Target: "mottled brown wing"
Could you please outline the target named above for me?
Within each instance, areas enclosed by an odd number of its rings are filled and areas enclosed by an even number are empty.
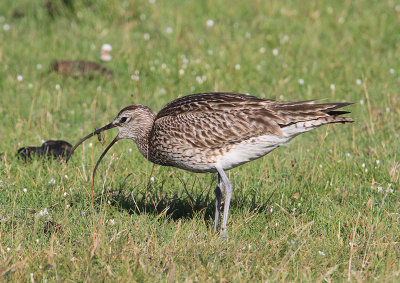
[[[154,125],[154,132],[158,134],[159,138],[164,134],[169,136],[173,136],[175,142],[183,143],[187,143],[195,147],[217,148],[242,141],[257,136],[268,134],[281,135],[279,124],[276,121],[280,119],[265,107],[266,105],[274,101],[247,95],[230,93],[204,93],[189,95],[175,100],[165,106],[157,115]]]
[[[205,112],[197,111],[193,111],[189,113],[180,114],[176,116],[165,116],[156,120],[153,127],[154,133],[158,133],[153,137],[160,138],[167,137],[172,144],[189,144],[193,147],[204,148],[219,148],[231,144],[238,143],[249,138],[267,134],[280,135],[281,131],[279,125],[262,112],[267,112],[262,109],[249,111],[243,108],[242,111],[226,111],[216,110]]]
[[[346,103],[313,104],[312,101],[280,102],[269,100],[247,95],[231,93],[204,93],[189,95],[175,100],[166,105],[158,114],[154,122],[153,131],[155,139],[163,139],[163,136],[172,136],[172,143],[186,143],[196,147],[217,148],[236,143],[255,137],[269,134],[279,136],[283,134],[281,128],[297,123],[343,114],[348,112],[334,110],[350,104]]]

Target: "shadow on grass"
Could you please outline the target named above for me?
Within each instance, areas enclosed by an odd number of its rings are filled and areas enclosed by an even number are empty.
[[[215,179],[208,187],[201,189],[195,189],[193,185],[190,189],[183,180],[179,179],[184,189],[179,192],[171,192],[171,188],[164,188],[165,181],[158,184],[151,182],[148,183],[147,188],[139,190],[136,188],[129,189],[124,187],[129,176],[129,174],[120,186],[118,190],[110,191],[103,194],[99,194],[96,198],[97,203],[107,200],[109,204],[120,210],[126,211],[130,214],[140,214],[144,213],[151,214],[155,216],[166,216],[174,220],[185,218],[192,218],[196,216],[200,216],[205,219],[214,219],[215,211],[215,199],[214,195]],[[267,200],[262,201],[257,198],[257,193],[253,194],[246,199],[238,198],[232,198],[230,207],[236,209],[242,209],[258,213],[267,213],[271,211],[271,199],[276,191],[272,191]]]

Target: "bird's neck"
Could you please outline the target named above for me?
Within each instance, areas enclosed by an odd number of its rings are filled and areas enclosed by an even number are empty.
[[[141,123],[140,131],[137,132],[134,140],[137,146],[140,153],[147,159],[149,159],[149,139],[155,118],[155,114],[153,113],[149,113],[149,116],[147,120],[142,122]]]

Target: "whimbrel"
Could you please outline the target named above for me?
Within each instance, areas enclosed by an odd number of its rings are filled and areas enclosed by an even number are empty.
[[[352,103],[333,103],[315,104],[313,99],[309,101],[283,102],[259,98],[254,96],[232,93],[200,93],[179,98],[169,103],[156,114],[148,107],[140,104],[132,105],[122,109],[112,122],[81,139],[72,149],[71,154],[85,140],[104,131],[117,127],[120,132],[101,155],[95,166],[92,176],[93,180],[97,168],[100,162],[109,149],[119,140],[124,138],[131,139],[136,143],[139,151],[145,158],[154,163],[165,166],[171,166],[194,172],[203,173],[209,172],[218,174],[218,182],[215,190],[216,206],[214,229],[217,230],[221,208],[222,194],[225,194],[223,214],[221,229],[221,235],[225,237],[230,203],[232,192],[232,185],[225,172],[230,169],[263,156],[275,149],[286,144],[296,136],[325,124],[353,122],[351,118],[339,116],[350,112],[336,110]]]

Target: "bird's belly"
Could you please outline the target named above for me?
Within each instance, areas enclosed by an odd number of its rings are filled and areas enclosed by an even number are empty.
[[[166,166],[171,166],[193,172],[202,173],[213,172],[217,172],[215,166],[216,158],[209,154],[210,150],[208,149],[192,147],[186,144],[179,144],[181,143],[166,147],[160,146],[154,153],[150,155],[150,160],[155,163]]]
[[[290,139],[286,137],[275,136],[271,135],[263,135],[265,136],[255,137],[237,144],[226,150],[224,154],[219,157],[216,165],[221,166],[224,170],[228,170],[238,166],[261,157],[267,154],[278,147],[286,145]]]
[[[153,162],[163,165],[177,167],[189,171],[202,173],[211,172],[217,172],[216,166],[222,167],[224,170],[228,170],[250,161],[261,157],[278,147],[286,144],[290,140],[286,137],[280,137],[269,135],[263,135],[265,136],[256,137],[234,144],[229,144],[225,146],[217,148],[198,148],[194,147],[177,145],[162,149],[161,147],[157,152],[158,156]]]

